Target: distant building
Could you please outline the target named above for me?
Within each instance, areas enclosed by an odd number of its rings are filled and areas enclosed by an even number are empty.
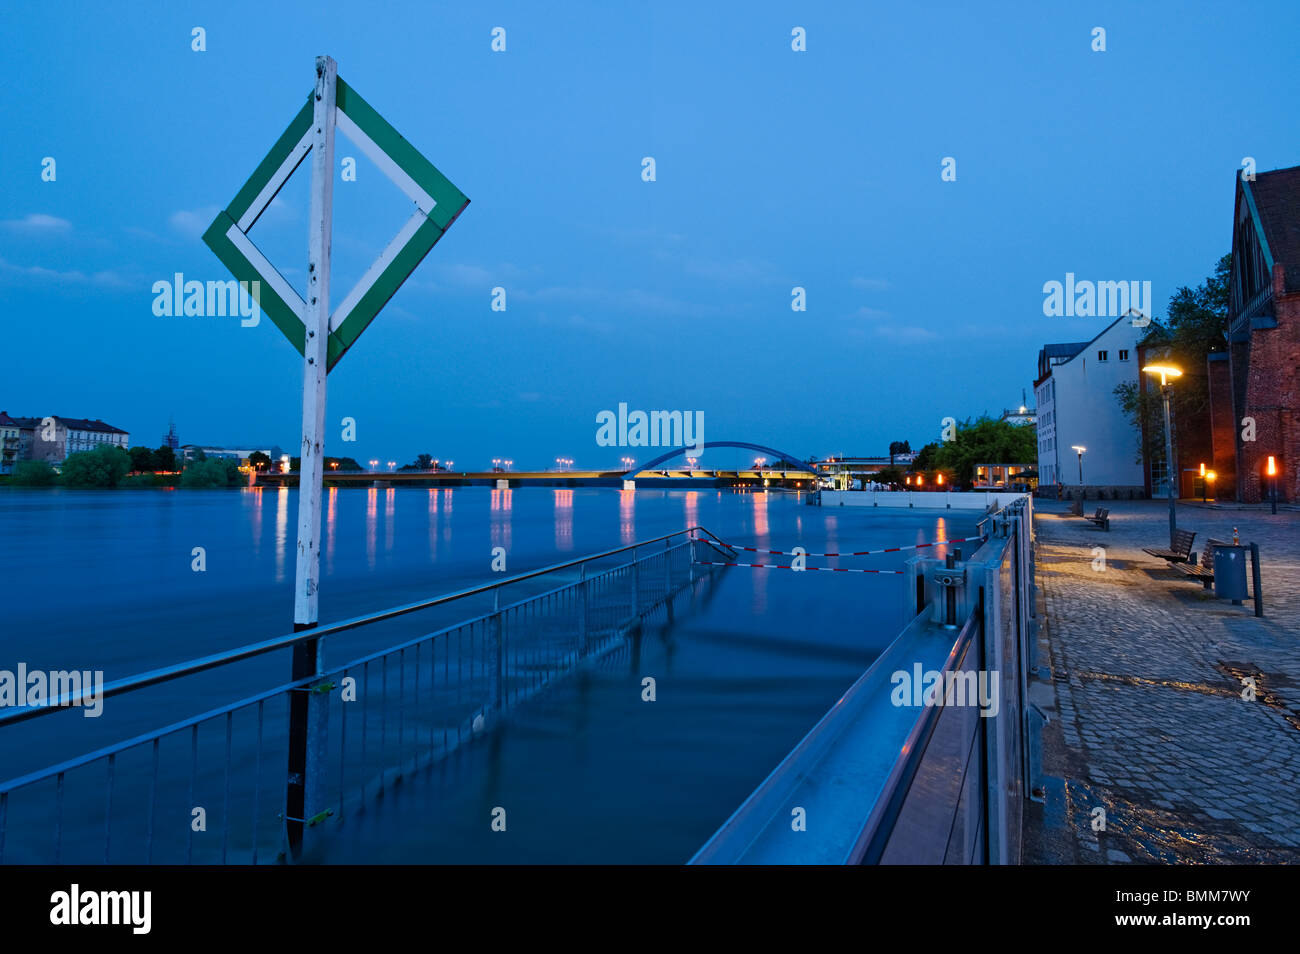
[[[1221,474],[1230,473],[1237,500],[1252,503],[1268,499],[1271,481],[1275,480],[1279,500],[1300,500],[1300,170],[1299,166],[1257,174],[1252,182],[1237,174],[1228,314],[1228,347],[1226,359],[1211,353],[1208,363],[1213,462]],[[1267,474],[1268,457],[1273,457],[1277,476]]]
[[[7,413],[0,411],[0,474],[11,474],[14,466],[20,460],[25,459],[23,452],[30,437],[30,428],[24,428],[19,420],[10,417]]]
[[[179,448],[179,440],[175,425],[174,420],[169,420],[169,429],[162,439],[163,441],[162,445],[170,449],[175,453]]]
[[[1061,485],[1077,491],[1080,486],[1110,494],[1146,494],[1143,467],[1137,460],[1137,439],[1131,422],[1113,392],[1120,383],[1138,383],[1140,372],[1136,346],[1146,331],[1126,315],[1114,321],[1089,342],[1047,344],[1039,351],[1038,376],[1034,383],[1037,408],[1038,472],[1041,486]],[[1078,452],[1073,447],[1084,447],[1081,482]]]
[[[823,482],[840,489],[854,489],[854,483],[871,477],[883,469],[893,466],[905,470],[917,457],[917,452],[895,453],[892,460],[888,457],[836,455],[812,463],[814,471],[822,476]]]
[[[1037,418],[1036,409],[1027,407],[1023,402],[1017,409],[1005,409],[998,420],[1019,426],[1036,426]]]
[[[1032,489],[1037,486],[1038,480],[1032,474],[1034,473],[1032,465],[1024,464],[989,464],[976,464],[973,471],[972,488],[976,490],[1002,489],[1026,486]],[[1022,476],[1027,474],[1032,476]]]
[[[5,457],[11,472],[13,463],[22,460],[42,460],[56,466],[61,465],[69,454],[92,450],[103,445],[114,446],[126,450],[129,444],[129,432],[100,421],[55,416],[14,418],[1,411],[0,418],[9,423],[3,425],[3,435],[9,435],[15,431],[16,442],[10,444],[13,438],[6,436],[4,451],[13,450],[12,458]]]
[[[275,461],[283,455],[282,449],[277,445],[273,445],[257,447],[230,448],[210,446],[190,445],[182,445],[179,450],[178,459],[187,462],[193,460],[196,456],[196,452],[201,451],[206,458],[228,458],[236,460],[242,466],[247,466],[249,458],[253,453],[260,452]]]

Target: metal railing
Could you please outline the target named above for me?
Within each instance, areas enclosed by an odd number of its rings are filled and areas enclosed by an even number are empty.
[[[584,663],[608,658],[647,617],[661,610],[672,615],[674,598],[709,573],[695,567],[698,546],[731,553],[709,530],[692,528],[454,592],[187,661],[103,685],[100,702],[166,686],[243,662],[439,607],[467,607],[467,618],[326,668],[318,652],[316,672],[0,783],[0,862],[257,862],[272,854],[297,859],[295,833],[323,831],[410,772],[443,758],[490,727],[503,713],[536,695]],[[6,743],[21,724],[57,714],[92,699],[90,688],[51,703],[0,713]],[[295,692],[309,694],[307,732],[299,741],[288,733],[290,701]],[[306,788],[304,816],[290,818],[285,793],[293,783]],[[523,583],[537,589],[514,600],[502,596]],[[285,769],[305,764],[305,779]]]
[[[1012,504],[979,520],[981,545],[966,561],[954,550],[947,559],[909,559],[902,593],[911,622],[695,855],[691,863],[945,864],[1015,863],[1019,860],[1022,804],[1037,783],[1039,715],[1028,702],[1027,681],[1035,649],[1032,499],[1020,495]],[[903,686],[918,685],[921,674],[936,674],[945,688],[941,705],[898,694]],[[946,692],[959,682],[984,688],[973,706],[969,695],[953,704]]]

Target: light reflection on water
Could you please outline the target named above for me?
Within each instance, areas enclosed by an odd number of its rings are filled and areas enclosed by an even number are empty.
[[[576,678],[546,703],[520,710],[500,739],[504,754],[488,784],[480,777],[437,794],[437,824],[407,818],[390,830],[376,811],[374,839],[342,853],[351,860],[568,860],[683,861],[796,743],[903,625],[897,577],[733,568],[714,575],[666,633],[646,636],[636,670],[597,670]],[[235,491],[120,492],[14,491],[0,493],[0,574],[16,592],[38,592],[59,580],[58,602],[13,600],[0,636],[0,667],[103,669],[108,681],[280,634],[292,621],[297,491],[252,489]],[[806,507],[802,495],[757,492],[531,488],[518,490],[385,488],[340,489],[327,493],[320,603],[324,623],[489,581],[489,546],[507,546],[511,574],[699,525],[737,544],[789,551],[797,544],[814,552],[871,549],[974,533],[973,519],[922,511],[889,512]],[[17,773],[149,730],[227,700],[283,682],[287,660],[277,658],[199,687],[159,687],[157,711],[122,697],[107,701],[104,719],[81,721],[64,734],[25,735],[17,752],[0,732],[0,761]],[[510,840],[483,841],[477,834],[484,798],[517,806],[522,824]],[[659,700],[653,707],[639,703],[640,677],[646,673],[659,679]],[[839,565],[899,567],[907,555],[893,554]],[[207,547],[208,572],[191,572],[189,550]],[[332,666],[358,654],[330,643],[325,654]],[[788,562],[790,558],[746,553],[741,562]],[[251,744],[236,731],[235,746]]]

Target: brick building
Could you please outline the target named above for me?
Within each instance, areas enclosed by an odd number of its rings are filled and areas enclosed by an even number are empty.
[[[1226,361],[1212,354],[1207,364],[1210,382],[1213,456],[1216,463],[1232,463],[1236,500],[1252,503],[1268,499],[1270,481],[1265,471],[1268,456],[1275,457],[1279,471],[1276,481],[1278,500],[1300,500],[1300,170],[1300,166],[1258,174],[1250,182],[1237,175],[1228,312],[1229,344]]]
[[[0,410],[0,432],[3,436],[4,444],[0,451],[5,454],[0,460],[9,472],[19,460],[44,460],[55,466],[61,465],[69,454],[91,450],[105,444],[127,450],[129,442],[129,433],[99,420],[78,419],[54,416],[42,418],[30,417],[12,417]]]

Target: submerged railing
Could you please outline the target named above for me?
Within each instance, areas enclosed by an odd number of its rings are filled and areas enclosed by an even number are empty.
[[[1023,496],[980,521],[981,545],[968,560],[952,551],[945,560],[915,559],[908,561],[904,595],[912,622],[695,855],[691,863],[953,864],[1018,863],[1023,803],[1037,783],[1040,715],[1028,701],[1027,682],[1036,648],[1032,500]],[[929,703],[917,683],[941,687]]]
[[[331,818],[340,820],[410,772],[443,758],[489,727],[494,720],[584,664],[608,657],[646,618],[660,610],[672,614],[674,597],[711,571],[698,569],[698,549],[735,555],[708,530],[693,528],[436,597],[165,667],[102,686],[100,701],[140,694],[153,687],[180,687],[196,676],[333,637],[440,607],[465,608],[466,618],[329,668],[321,662],[309,678],[293,680],[0,783],[0,862],[257,862],[271,855],[297,860]],[[85,691],[52,704],[0,712],[0,741],[10,743],[22,723],[70,712],[86,697]],[[300,739],[290,736],[290,699],[296,693],[309,694],[307,731]],[[305,788],[305,812],[299,818],[286,811],[288,789]],[[526,585],[534,591],[510,600],[504,594]],[[291,769],[306,766],[300,778]]]

